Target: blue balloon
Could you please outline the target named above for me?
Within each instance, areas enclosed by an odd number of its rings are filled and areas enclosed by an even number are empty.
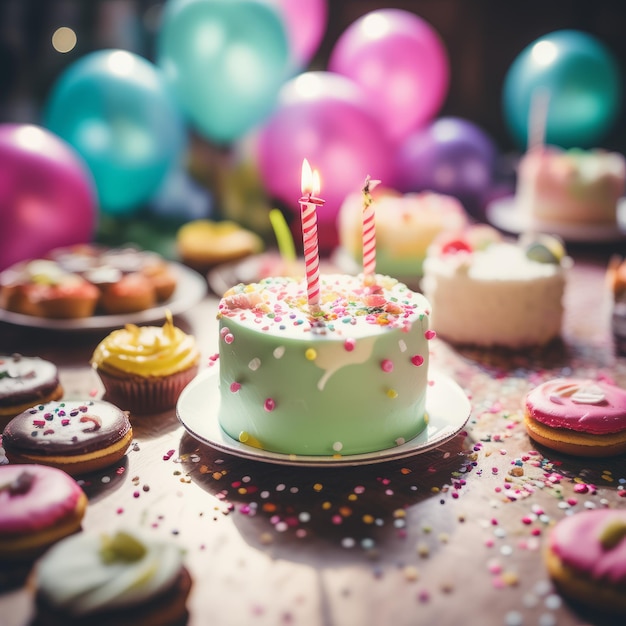
[[[529,126],[529,111],[535,94],[544,93],[548,103],[547,116],[545,120],[545,142],[566,148],[577,147],[586,148],[595,146],[615,123],[621,106],[622,92],[620,69],[616,61],[604,44],[589,34],[574,30],[563,30],[548,34],[538,39],[525,48],[514,61],[506,75],[503,90],[503,106],[506,122],[516,142],[524,149],[527,145]]]
[[[290,61],[289,46],[284,24],[274,8],[262,2],[250,0],[175,0],[166,6],[158,39],[158,62],[171,86],[185,114],[199,133],[216,143],[228,143],[239,138],[267,117],[274,107],[279,88],[288,76]]]
[[[44,107],[44,125],[72,145],[85,160],[94,177],[101,211],[114,216],[132,213],[153,197],[172,168],[177,165],[186,146],[186,131],[182,115],[161,74],[156,66],[143,58],[124,50],[103,50],[86,55],[68,67],[54,84]]]

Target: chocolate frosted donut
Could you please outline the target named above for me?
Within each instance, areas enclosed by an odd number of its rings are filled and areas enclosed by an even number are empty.
[[[7,457],[11,463],[39,463],[60,468],[73,475],[94,471],[117,461],[124,455],[132,439],[132,429],[127,413],[109,402],[90,400],[86,401],[55,401],[35,406],[13,418],[6,426],[3,433],[3,444]]]
[[[29,408],[39,403],[60,399],[63,394],[63,389],[59,379],[57,367],[52,363],[37,357],[26,357],[19,354],[0,355],[0,426],[4,425],[12,418]]]

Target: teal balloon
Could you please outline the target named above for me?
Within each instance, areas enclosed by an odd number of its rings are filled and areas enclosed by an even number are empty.
[[[100,210],[113,216],[132,214],[153,197],[168,174],[178,163],[187,143],[185,123],[181,112],[157,66],[136,54],[122,50],[103,50],[86,55],[69,66],[56,80],[44,105],[44,125],[73,146],[86,162],[94,177]]]
[[[166,4],[157,43],[159,64],[190,123],[204,137],[218,144],[226,144],[238,139],[266,118],[274,108],[279,88],[288,76],[290,64],[290,49],[284,24],[276,10],[264,2],[249,0],[175,0]]]
[[[543,91],[547,96],[548,110],[545,122],[545,142],[567,148],[576,147],[587,148],[596,146],[611,129],[619,114],[622,102],[622,85],[620,67],[606,46],[596,38],[582,31],[562,30],[548,34],[538,39],[525,48],[514,61],[506,74],[503,89],[503,108],[506,122],[512,135],[521,148],[526,148],[529,129],[529,115],[533,94]]]

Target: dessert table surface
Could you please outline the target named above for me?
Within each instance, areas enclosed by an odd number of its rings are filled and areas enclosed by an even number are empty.
[[[615,621],[565,601],[552,586],[541,556],[550,527],[564,516],[599,507],[626,507],[626,465],[623,458],[589,459],[565,456],[538,446],[528,439],[522,420],[522,402],[527,391],[544,380],[559,376],[606,377],[626,388],[626,357],[616,355],[611,334],[612,295],[605,282],[606,263],[613,250],[601,246],[571,251],[574,261],[566,292],[562,339],[543,349],[521,353],[453,347],[438,337],[431,342],[431,366],[455,380],[471,401],[471,415],[462,431],[439,447],[397,460],[350,465],[304,467],[243,458],[205,444],[188,433],[173,410],[158,415],[132,416],[134,439],[123,462],[79,480],[90,500],[82,531],[99,532],[140,527],[181,545],[194,583],[188,603],[190,626],[301,626],[466,625],[494,626],[611,624]],[[88,363],[93,349],[109,330],[62,331],[0,323],[0,352],[40,356],[58,364],[67,398],[98,398],[103,389]],[[211,293],[191,309],[176,316],[176,325],[195,335],[202,351],[202,369],[209,368],[217,349],[217,296]],[[27,624],[32,606],[31,590],[22,588],[0,595],[0,626]]]

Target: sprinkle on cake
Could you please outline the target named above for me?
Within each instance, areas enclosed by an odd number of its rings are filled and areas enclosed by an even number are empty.
[[[346,334],[344,328],[335,322],[353,326],[357,317],[363,317],[368,323],[383,326],[401,327],[411,323],[407,320],[418,307],[418,303],[413,292],[391,277],[379,276],[376,284],[371,286],[363,285],[346,291],[342,277],[326,277],[321,306],[318,310],[311,312],[308,306],[306,285],[301,282],[296,290],[288,288],[298,282],[294,279],[279,277],[266,278],[256,284],[240,284],[230,289],[224,296],[219,307],[219,316],[247,318],[250,310],[259,323],[263,322],[276,329],[285,330],[288,324],[295,326],[309,324],[311,331],[321,334],[330,333]],[[399,293],[387,299],[384,288],[389,289],[400,284]]]

